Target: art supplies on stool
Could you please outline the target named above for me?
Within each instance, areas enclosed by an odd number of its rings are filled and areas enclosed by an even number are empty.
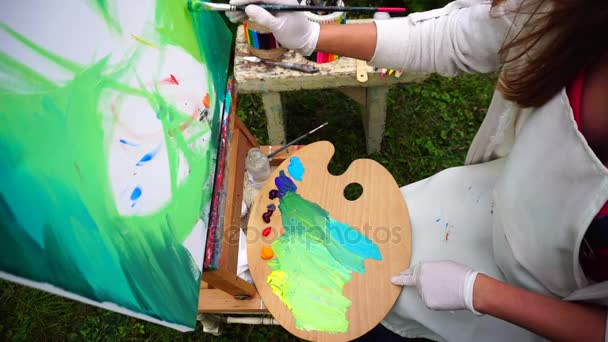
[[[246,56],[242,58],[250,62],[257,63],[261,63],[266,64],[272,66],[276,66],[287,69],[299,71],[306,73],[316,73],[320,70],[313,65],[295,63],[281,62],[267,61],[257,57],[253,56]]]
[[[247,20],[243,22],[244,35],[249,45],[248,49],[251,54],[265,60],[274,60],[276,61],[281,59],[286,49],[281,47],[270,30],[267,28],[251,20]]]
[[[340,12],[333,12],[325,14],[321,14],[322,12],[315,13],[311,12],[304,12],[308,20],[320,24],[346,24],[346,13],[342,11]],[[334,61],[340,57],[335,54],[326,53],[321,51],[315,51],[309,56],[305,56],[305,58],[313,62],[321,64],[330,62]],[[337,2],[337,7],[343,7],[345,6],[344,2],[341,0]]]

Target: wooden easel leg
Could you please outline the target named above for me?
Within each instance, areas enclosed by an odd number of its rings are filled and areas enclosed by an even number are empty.
[[[366,136],[367,150],[368,153],[378,152],[380,149],[385,127],[387,102],[388,86],[382,86],[380,87],[373,87],[367,88],[366,95],[366,104],[363,113],[363,124]]]
[[[284,122],[284,115],[282,106],[280,93],[262,93],[262,99],[267,119],[267,127],[269,139],[272,145],[281,145],[286,143],[286,136]]]
[[[202,280],[216,288],[221,290],[238,299],[246,299],[253,298],[257,293],[255,287],[234,274],[223,269],[219,269],[215,270],[203,270]]]

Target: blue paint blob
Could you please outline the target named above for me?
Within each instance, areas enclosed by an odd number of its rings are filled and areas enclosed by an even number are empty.
[[[296,192],[297,188],[297,187],[293,181],[289,177],[285,175],[285,171],[281,170],[278,177],[275,178],[275,185],[277,186],[279,194],[278,195],[279,198],[282,198],[286,193],[291,192]]]
[[[302,179],[304,172],[304,167],[299,158],[294,156],[290,158],[290,162],[288,166],[288,171],[291,176],[296,180],[298,181],[302,181]]]
[[[141,197],[142,191],[140,187],[135,187],[131,194],[130,199],[131,201],[135,201]]]
[[[160,150],[160,145],[153,150],[147,153],[137,162],[136,166],[141,166],[152,160],[157,154]]]
[[[125,145],[131,146],[133,147],[137,147],[138,145],[138,144],[130,142],[124,139],[120,139],[119,142]]]

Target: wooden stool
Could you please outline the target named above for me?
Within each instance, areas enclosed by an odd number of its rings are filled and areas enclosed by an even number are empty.
[[[283,111],[280,92],[307,89],[336,89],[342,92],[363,106],[362,118],[366,136],[367,152],[372,153],[380,150],[384,130],[386,115],[386,102],[389,86],[393,84],[419,82],[427,78],[429,74],[415,74],[406,72],[398,79],[388,75],[384,78],[380,77],[380,71],[374,71],[372,67],[367,65],[368,81],[364,83],[358,82],[356,76],[356,59],[342,57],[333,62],[317,65],[321,72],[314,74],[307,74],[295,71],[248,62],[243,60],[243,56],[248,56],[248,45],[244,36],[242,27],[238,27],[235,45],[234,76],[238,84],[240,93],[261,93],[265,112],[267,117],[267,126],[270,143],[274,145],[284,144],[286,140]],[[292,51],[288,51],[284,56],[283,61],[298,63],[311,63],[302,56]],[[372,20],[350,20],[346,24],[359,23],[368,23]]]

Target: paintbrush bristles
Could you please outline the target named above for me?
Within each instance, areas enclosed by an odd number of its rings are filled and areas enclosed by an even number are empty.
[[[238,9],[234,6],[227,4],[204,2],[202,5],[204,10],[213,11],[237,11]]]

